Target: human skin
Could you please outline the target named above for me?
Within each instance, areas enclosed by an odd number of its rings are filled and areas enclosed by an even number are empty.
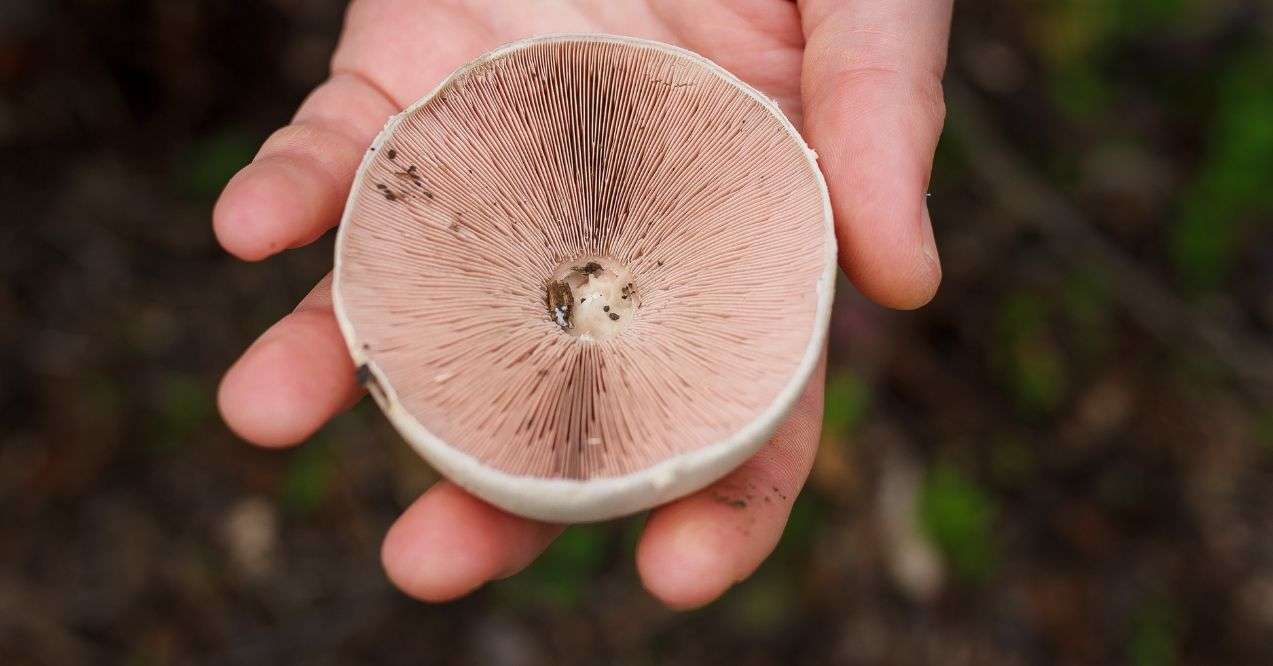
[[[604,32],[658,40],[691,49],[713,60],[776,101],[816,151],[830,190],[842,268],[859,291],[884,306],[907,309],[924,305],[938,288],[941,271],[924,194],[944,116],[941,84],[953,0],[519,0],[353,0],[328,78],[304,101],[291,123],[269,137],[254,160],[228,183],[215,208],[212,225],[225,250],[251,262],[310,243],[337,224],[362,154],[387,118],[429,91],[453,69],[498,45],[546,32]],[[789,417],[757,455],[715,485],[651,511],[636,550],[636,566],[649,593],[675,609],[704,605],[753,572],[776,545],[813,461],[821,426],[824,365],[820,366]],[[283,447],[300,443],[363,395],[331,309],[330,274],[289,314],[265,332],[226,373],[217,396],[221,413],[234,433],[263,447]],[[388,577],[408,595],[440,602],[462,596],[492,580],[515,574],[539,555],[563,528],[510,515],[470,495],[448,481],[440,481],[414,502],[388,531],[381,551]],[[714,499],[720,490],[750,485],[777,489],[781,501],[737,507]]]

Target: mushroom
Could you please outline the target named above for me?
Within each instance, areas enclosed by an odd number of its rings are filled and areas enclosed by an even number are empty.
[[[803,390],[822,351],[832,298],[836,253],[827,191],[813,154],[775,103],[702,56],[658,42],[602,35],[553,35],[507,44],[458,69],[432,92],[386,123],[357,172],[335,244],[334,309],[360,377],[399,433],[442,474],[478,496],[510,512],[555,523],[600,520],[646,509],[703,488],[743,462],[767,440]]]

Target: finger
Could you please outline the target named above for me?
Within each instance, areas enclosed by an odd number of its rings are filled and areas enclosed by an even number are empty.
[[[769,443],[738,469],[708,488],[653,511],[637,548],[637,568],[646,589],[670,607],[685,609],[698,607],[722,595],[731,585],[748,577],[772,551],[782,533],[795,498],[809,474],[820,433],[823,404],[824,357],[809,384],[784,424],[780,426]]]
[[[835,213],[841,265],[862,293],[884,305],[901,308],[916,308],[931,299],[940,281],[941,272],[925,196],[934,151],[943,125],[945,109],[941,88],[951,13],[952,0],[857,0],[850,2],[805,0],[800,4],[807,45],[802,77],[806,135],[826,176]]]
[[[372,73],[385,90],[392,91],[399,103],[405,104],[426,94],[458,67],[507,39],[492,33],[487,23],[476,19],[471,9],[446,3],[430,3],[426,9],[416,0],[359,0],[349,4],[345,19],[345,26],[340,43],[333,57],[334,71]],[[519,5],[511,3],[501,13],[518,15]],[[549,14],[541,8],[537,14]]]
[[[366,149],[390,116],[398,111],[397,104],[364,77],[349,73],[336,73],[316,89],[301,106],[291,124],[275,132],[264,144],[254,160],[230,180],[214,208],[213,225],[218,240],[227,251],[246,260],[261,260],[284,249],[307,244],[337,223],[353,177]]]
[[[538,522],[509,514],[480,500],[448,481],[440,481],[409,507],[388,532],[382,547],[382,561],[388,577],[407,594],[425,601],[445,601],[465,595],[491,580],[512,575],[525,567],[546,548],[561,531],[561,526]]]
[[[225,422],[240,437],[263,446],[286,446],[305,440],[334,415],[352,405],[363,392],[356,384],[353,365],[331,309],[329,274],[311,292],[296,309],[265,332],[226,373],[219,388],[218,405]]]

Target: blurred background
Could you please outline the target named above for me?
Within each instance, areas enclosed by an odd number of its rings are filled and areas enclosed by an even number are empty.
[[[289,309],[330,266],[330,239],[257,265],[238,263],[216,247],[208,219],[218,189],[323,76],[345,3],[335,0],[3,0],[0,12],[0,664],[466,663],[1223,664],[1273,663],[1273,6],[1259,0],[987,0],[957,4],[948,80],[949,121],[935,165],[930,203],[947,271],[937,300],[918,313],[883,312],[843,287],[835,316],[824,440],[813,476],[772,559],[718,603],[688,615],[665,611],[645,595],[633,573],[632,550],[642,519],[569,529],[531,569],[456,603],[434,607],[407,600],[384,580],[378,542],[392,519],[435,478],[367,403],[339,418],[303,447],[267,453],[237,441],[220,422],[212,400],[220,373],[261,330]]]

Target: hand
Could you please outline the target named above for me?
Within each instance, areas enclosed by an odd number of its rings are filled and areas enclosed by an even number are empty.
[[[387,118],[433,88],[450,71],[496,45],[546,32],[609,32],[672,42],[703,54],[776,100],[818,153],[834,206],[841,265],[860,291],[885,306],[913,309],[930,300],[941,276],[924,194],[944,114],[941,86],[952,0],[625,0],[506,2],[482,1],[356,0],[351,4],[330,77],[304,101],[291,124],[270,136],[255,159],[228,183],[214,211],[214,228],[222,246],[242,259],[257,260],[313,241],[337,223],[362,154]],[[712,487],[652,511],[637,549],[637,566],[646,589],[672,607],[693,607],[706,603],[755,570],[777,543],[795,497],[810,470],[821,427],[823,368],[819,369],[786,423],[757,455]],[[362,396],[331,310],[329,278],[250,347],[225,376],[218,397],[223,417],[237,434],[264,447],[297,444]],[[407,593],[425,600],[449,600],[526,567],[562,529],[506,514],[442,480],[417,500],[388,532],[381,554],[389,577]],[[746,484],[779,488],[783,501],[737,507],[713,498]]]

